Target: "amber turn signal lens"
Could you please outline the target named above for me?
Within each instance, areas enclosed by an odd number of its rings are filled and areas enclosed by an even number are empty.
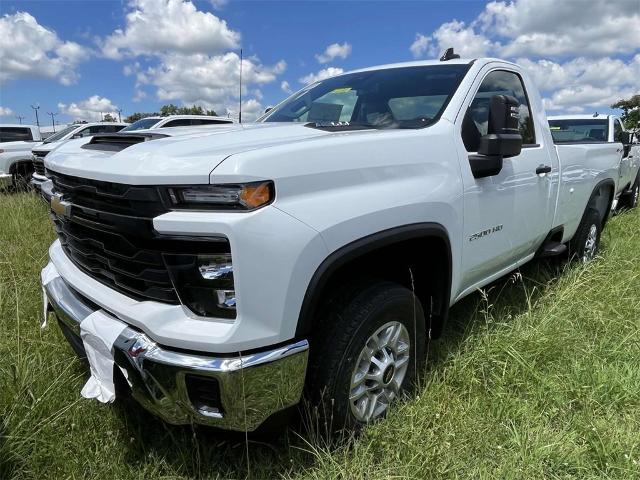
[[[252,209],[259,207],[268,203],[272,200],[272,190],[270,181],[259,184],[248,184],[244,185],[240,193],[240,200],[247,208]]]

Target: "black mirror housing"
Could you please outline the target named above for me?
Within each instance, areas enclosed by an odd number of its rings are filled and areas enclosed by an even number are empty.
[[[495,95],[491,97],[488,123],[488,133],[480,138],[480,144],[478,148],[478,155],[473,155],[469,158],[472,172],[475,178],[482,178],[497,175],[502,170],[503,159],[519,155],[522,148],[522,137],[518,129],[519,109],[519,102],[514,97],[506,95]]]
[[[522,147],[522,136],[518,133],[504,133],[500,134],[488,134],[480,138],[480,145],[478,149],[479,154],[487,156],[499,156],[506,158],[516,156],[520,154]]]

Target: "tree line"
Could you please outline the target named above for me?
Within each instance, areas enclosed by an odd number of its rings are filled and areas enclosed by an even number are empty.
[[[217,116],[217,113],[213,110],[206,110],[201,107],[196,105],[179,107],[173,104],[168,104],[161,107],[159,112],[136,112],[126,117],[124,121],[128,123],[132,123],[145,117],[158,116],[181,115],[198,115]],[[104,121],[116,121],[114,120],[106,120],[106,115]]]

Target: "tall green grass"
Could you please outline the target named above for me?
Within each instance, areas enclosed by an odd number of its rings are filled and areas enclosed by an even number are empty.
[[[0,195],[0,479],[213,478],[457,478],[640,478],[640,215],[634,211],[613,218],[604,233],[601,257],[587,266],[537,261],[455,306],[444,338],[429,345],[429,363],[417,396],[398,404],[386,420],[367,429],[360,438],[331,445],[311,435],[290,431],[277,438],[249,436],[248,459],[244,436],[205,428],[169,426],[152,417],[130,400],[107,406],[81,399],[79,392],[87,376],[83,365],[76,359],[55,324],[40,330],[41,302],[39,271],[46,262],[48,245],[55,238],[44,204],[32,195]]]

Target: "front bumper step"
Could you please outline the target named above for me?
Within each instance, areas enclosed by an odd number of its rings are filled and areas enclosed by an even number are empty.
[[[303,340],[273,349],[256,353],[218,356],[202,353],[184,353],[160,346],[139,330],[127,326],[116,340],[113,347],[115,363],[126,370],[133,396],[142,406],[171,424],[185,424],[198,423],[236,431],[253,431],[271,415],[299,403],[303,389],[308,358],[308,342]],[[45,284],[49,305],[64,328],[65,335],[77,353],[82,343],[80,336],[80,323],[99,308],[76,292],[59,276]]]

